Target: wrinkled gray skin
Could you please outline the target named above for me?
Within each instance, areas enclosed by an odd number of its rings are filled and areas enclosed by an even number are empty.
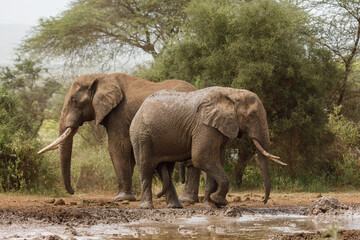
[[[179,169],[180,179],[181,183],[185,183],[185,186],[183,191],[179,197],[180,201],[183,202],[188,202],[192,203],[199,202],[198,191],[199,193],[199,186],[200,176],[201,170],[197,168],[194,167],[191,161],[187,161],[185,162],[181,162],[179,165]],[[187,177],[185,178],[186,173],[185,168],[187,168]]]
[[[70,194],[74,193],[70,179],[70,171],[73,137],[77,129],[86,121],[96,120],[96,124],[102,124],[106,129],[108,136],[108,148],[113,165],[115,170],[119,191],[114,201],[128,200],[132,201],[136,200],[132,190],[132,176],[135,163],[129,136],[129,128],[131,121],[146,97],[155,92],[162,89],[169,89],[186,92],[197,90],[192,85],[186,82],[178,80],[169,80],[162,82],[156,83],[123,74],[117,73],[115,74],[92,74],[80,76],[74,80],[66,96],[60,120],[59,136],[69,127],[73,130],[71,134],[60,146],[60,154],[62,178],[66,189]]]
[[[199,202],[198,194],[200,177],[201,170],[194,167],[191,161],[188,161],[179,163],[179,171],[180,179],[181,183],[185,183],[184,189],[179,198],[181,202],[188,202],[192,203]],[[237,143],[238,151],[238,159],[237,164],[235,167],[235,172],[239,175],[236,175],[236,182],[237,186],[240,186],[242,182],[242,178],[244,174],[246,168],[250,160],[255,153],[255,148],[249,139],[245,137],[241,137]],[[186,167],[187,169],[187,177],[185,177],[186,173]]]
[[[229,189],[229,180],[222,166],[225,160],[225,146],[229,139],[239,137],[243,132],[251,139],[256,139],[267,152],[270,145],[269,134],[265,110],[257,95],[249,91],[229,88],[213,87],[193,92],[183,93],[172,91],[160,91],[147,98],[135,116],[130,127],[130,138],[133,146],[135,158],[140,173],[142,187],[141,208],[153,208],[151,189],[152,176],[158,165],[167,162],[187,161],[191,158],[193,165],[197,168],[206,172],[207,176],[204,204],[211,207],[227,205],[226,195]],[[264,203],[268,200],[270,192],[270,178],[268,160],[265,156],[259,153],[259,161],[265,187]],[[171,181],[166,197],[171,196],[172,200],[167,198],[167,207],[181,207],[180,201],[176,197],[176,191]]]

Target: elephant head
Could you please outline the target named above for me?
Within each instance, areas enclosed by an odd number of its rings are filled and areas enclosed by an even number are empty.
[[[123,96],[118,80],[114,77],[104,77],[108,75],[100,74],[91,74],[81,76],[75,79],[70,88],[66,96],[59,124],[59,138],[51,144],[38,152],[40,154],[50,150],[52,150],[60,146],[60,156],[62,177],[66,190],[72,195],[74,191],[71,185],[70,174],[72,147],[73,137],[79,127],[86,121],[96,120],[96,124],[101,123],[108,113],[119,104]]]
[[[268,158],[282,165],[286,165],[285,163],[281,162],[279,157],[269,154],[270,142],[266,112],[262,103],[256,94],[249,91],[230,88],[214,88],[206,96],[198,108],[198,112],[200,113],[200,118],[203,123],[214,128],[218,129],[221,133],[230,138],[240,137],[242,134],[246,134],[253,143],[257,149],[259,158],[259,162],[265,187],[265,194],[263,202],[266,203],[269,197],[271,185],[269,169]]]

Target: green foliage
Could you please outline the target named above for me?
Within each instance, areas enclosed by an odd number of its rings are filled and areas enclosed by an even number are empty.
[[[341,114],[341,106],[339,107],[335,107],[334,112],[329,114],[329,121],[327,125],[329,136],[333,138],[327,148],[326,163],[326,169],[328,170],[328,174],[332,176],[339,186],[346,186],[351,185],[355,187],[360,187],[360,153],[358,147],[360,144],[360,125],[348,119]]]
[[[39,25],[34,28],[31,34],[22,44],[21,49],[39,56],[52,57],[63,57],[71,59],[73,61],[82,61],[86,60],[98,62],[102,64],[108,60],[115,59],[118,54],[131,52],[134,49],[140,49],[149,54],[156,55],[163,47],[167,45],[173,35],[175,35],[180,31],[179,26],[183,23],[184,15],[182,11],[184,7],[189,1],[183,0],[168,1],[162,0],[138,0],[134,1],[126,0],[119,1],[101,0],[77,0],[72,3],[68,9],[57,16],[46,19],[41,19]]]
[[[355,86],[352,77],[354,70],[354,66],[359,56],[360,44],[360,15],[359,0],[306,0],[302,2],[313,15],[313,22],[312,26],[317,30],[317,42],[331,51],[341,67],[342,70],[341,79],[339,79],[339,83],[334,90],[331,98],[337,106],[341,105],[345,105],[346,101],[359,101],[359,97],[353,92],[359,90],[359,86]],[[325,11],[322,9],[328,9]]]
[[[209,0],[207,1],[192,1],[186,9],[188,19],[185,26],[183,26],[184,32],[174,44],[161,53],[149,69],[141,69],[138,74],[143,77],[155,81],[160,81],[164,79],[182,79],[194,84],[201,88],[214,85],[229,86],[234,76],[233,68],[235,63],[231,61],[231,58],[226,51],[229,37],[232,33],[230,23],[235,17],[236,9],[231,6],[229,1],[215,1]]]
[[[141,69],[138,74],[143,77],[156,81],[168,78],[182,79],[194,84],[200,88],[216,85],[247,89],[256,93],[263,102],[268,115],[268,119],[273,145],[273,152],[281,156],[284,161],[289,164],[286,174],[293,178],[305,175],[311,170],[321,174],[323,169],[319,168],[321,161],[321,156],[324,152],[323,138],[327,117],[325,110],[327,106],[326,100],[338,79],[338,68],[329,51],[316,44],[314,32],[309,26],[310,18],[304,11],[289,3],[271,0],[249,1],[244,2],[234,1],[224,1],[204,0],[191,2],[186,10],[188,19],[184,28],[184,35],[157,58],[150,69]]]
[[[326,106],[325,100],[335,83],[337,74],[337,68],[328,51],[314,44],[314,37],[308,36],[311,32],[307,27],[308,16],[294,6],[273,1],[257,1],[241,7],[240,17],[233,23],[237,38],[230,46],[231,52],[235,52],[238,60],[238,73],[232,84],[233,87],[243,87],[257,93],[263,102],[268,114],[269,126],[272,132],[272,139],[275,152],[283,158],[289,165],[289,174],[293,177],[298,177],[309,172],[309,167],[314,171],[313,166],[322,160],[314,156],[320,156],[322,149],[322,138],[327,118],[324,110]],[[323,169],[315,169],[321,173]]]
[[[0,191],[12,191],[16,190],[27,191],[38,191],[49,191],[49,189],[54,188],[55,183],[58,179],[54,173],[55,169],[48,162],[45,158],[37,155],[36,152],[40,145],[36,139],[29,137],[28,127],[30,129],[29,119],[24,118],[23,112],[21,111],[19,98],[5,89],[4,88],[0,88],[0,146]]]
[[[58,85],[52,80],[40,78],[42,67],[37,67],[36,63],[29,60],[22,60],[19,58],[16,62],[14,71],[8,67],[2,68],[0,74],[0,157],[0,191],[14,191],[14,190],[43,192],[44,191],[54,191],[58,179],[54,171],[53,165],[49,163],[49,159],[39,156],[35,153],[40,149],[40,144],[36,137],[43,120],[44,120],[44,111],[47,101],[55,90]]]
[[[45,117],[44,111],[47,106],[47,102],[51,98],[53,94],[61,85],[56,80],[47,73],[47,69],[44,68],[38,63],[28,59],[22,59],[19,56],[15,61],[14,68],[6,67],[0,67],[0,86],[5,88],[19,97],[21,102],[19,111],[21,111],[22,119],[29,120],[22,126],[31,137],[36,137],[37,134]]]

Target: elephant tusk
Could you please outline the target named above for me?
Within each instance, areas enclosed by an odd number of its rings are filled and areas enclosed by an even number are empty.
[[[47,146],[38,152],[38,154],[41,154],[48,151],[53,150],[54,150],[59,147],[59,143],[60,144],[71,134],[72,130],[72,129],[68,127],[61,136],[52,143]]]
[[[287,164],[279,160],[281,158],[277,156],[275,156],[273,155],[264,150],[261,145],[258,141],[259,140],[253,139],[252,140],[256,147],[261,153],[262,154],[271,160],[281,165],[286,166]]]

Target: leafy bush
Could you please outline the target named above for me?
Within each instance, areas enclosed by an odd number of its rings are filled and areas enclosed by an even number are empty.
[[[5,88],[0,88],[0,160],[0,191],[15,191],[17,190],[35,192],[34,191],[40,192],[39,191],[53,190],[58,180],[54,170],[44,157],[38,156],[36,153],[40,146],[39,142],[35,138],[31,138],[26,130],[27,128],[31,127],[31,120],[21,113],[20,100],[15,95],[9,92]]]
[[[326,129],[327,116],[324,110],[327,106],[325,100],[335,85],[338,74],[338,68],[329,51],[316,44],[315,35],[309,27],[309,15],[295,5],[288,2],[281,2],[272,0],[250,1],[224,1],[203,0],[191,2],[186,10],[188,20],[184,30],[183,36],[176,41],[159,56],[148,70],[142,68],[139,74],[144,77],[155,81],[173,78],[182,79],[194,84],[200,88],[217,85],[251,90],[259,96],[263,103],[267,113],[272,143],[272,153],[281,157],[288,165],[284,176],[289,176],[293,179],[307,175],[310,170],[321,175],[325,148],[323,139]]]
[[[358,188],[360,187],[360,148],[359,150],[360,143],[360,125],[345,117],[341,113],[341,107],[334,107],[334,111],[329,114],[329,121],[327,126],[331,140],[331,144],[329,144],[327,148],[326,161],[328,171],[327,175],[333,178],[333,180],[337,185],[342,187],[351,185]]]

